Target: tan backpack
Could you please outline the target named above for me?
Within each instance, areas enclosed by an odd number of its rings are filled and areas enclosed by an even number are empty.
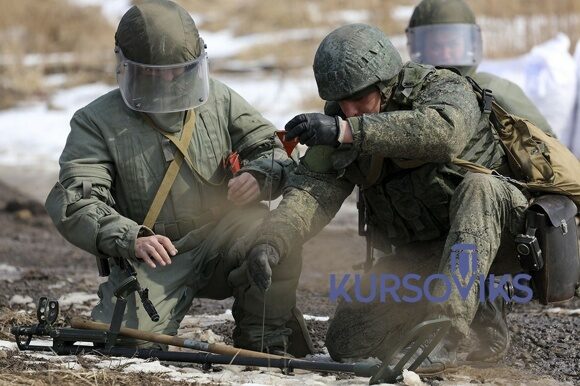
[[[484,90],[472,79],[467,76],[482,106],[483,113],[490,113],[490,120],[498,135],[506,155],[513,179],[517,180],[520,185],[532,193],[560,194],[569,197],[580,209],[580,162],[568,148],[558,141],[527,120],[506,112],[501,106],[494,101],[490,90]],[[497,174],[496,172],[477,164],[456,158],[454,163],[471,171],[490,174]]]

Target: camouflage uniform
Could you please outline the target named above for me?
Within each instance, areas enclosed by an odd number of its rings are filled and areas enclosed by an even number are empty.
[[[97,256],[110,258],[111,274],[99,289],[100,301],[91,314],[94,320],[109,323],[113,312],[116,288],[127,277],[119,264],[119,257],[132,261],[141,285],[149,289],[149,296],[160,315],[158,323],[151,320],[133,293],[129,298],[123,324],[128,327],[174,335],[195,297],[218,299],[236,296],[233,312],[236,323],[233,343],[244,348],[261,349],[263,303],[267,303],[265,319],[265,346],[286,346],[291,331],[285,323],[294,317],[295,293],[301,266],[300,250],[275,269],[273,287],[265,296],[249,284],[242,261],[228,252],[237,238],[254,230],[267,209],[258,203],[236,208],[227,201],[229,172],[223,160],[232,152],[238,152],[243,161],[240,173],[251,172],[261,184],[262,199],[267,198],[266,175],[272,174],[274,195],[278,195],[285,168],[293,163],[279,146],[273,147],[274,127],[239,95],[219,81],[210,79],[209,100],[192,111],[196,118],[193,136],[187,148],[192,163],[183,163],[152,230],[141,225],[176,150],[162,132],[182,132],[185,113],[148,114],[130,109],[123,101],[119,89],[109,92],[75,113],[71,121],[71,130],[60,160],[61,169],[59,179],[47,198],[46,207],[60,233],[73,244]],[[166,235],[179,251],[170,265],[152,268],[135,258],[135,238],[154,234]],[[180,24],[191,18],[184,10],[176,12],[171,2],[152,1],[132,8],[127,15],[176,18],[162,26],[168,30],[164,38],[168,51],[172,34],[182,43],[185,28]],[[140,39],[130,24],[121,21],[119,29],[125,28],[136,41]],[[192,20],[187,26],[195,37],[198,33]],[[174,122],[161,128],[153,121],[160,122]],[[184,47],[185,55],[191,55],[192,47]],[[271,168],[272,151],[276,153],[276,161]],[[231,275],[236,269],[244,274]],[[154,33],[146,38],[155,41]]]
[[[465,79],[447,70],[438,70],[430,66],[408,62],[398,75],[393,95],[380,113],[348,118],[354,137],[353,145],[342,145],[337,149],[327,146],[310,147],[284,190],[284,199],[261,228],[257,242],[271,242],[283,257],[323,228],[332,218],[356,185],[363,186],[365,199],[370,212],[369,224],[374,228],[374,246],[388,252],[388,246],[396,245],[396,253],[374,266],[373,272],[414,272],[450,274],[450,247],[457,242],[477,244],[479,255],[479,273],[487,273],[496,255],[503,235],[521,230],[527,199],[515,187],[495,177],[467,174],[450,162],[455,156],[499,170],[505,169],[504,154],[479,106],[470,86]],[[465,336],[477,307],[478,287],[474,286],[465,302],[455,291],[447,302],[419,308],[417,304],[340,302],[329,329],[326,343],[333,358],[340,359],[367,356],[379,356],[385,347],[382,343],[397,335],[401,328],[419,322],[426,314],[451,316],[456,335]],[[382,162],[381,176],[375,184],[365,186],[372,162]],[[341,113],[336,103],[328,103],[326,114]],[[409,160],[420,162],[411,169],[404,163]]]

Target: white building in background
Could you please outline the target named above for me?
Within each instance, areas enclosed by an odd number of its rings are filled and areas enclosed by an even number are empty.
[[[559,139],[575,153],[576,157],[580,158],[580,90],[580,42],[576,44],[575,58],[570,55],[569,50],[571,45],[570,40],[565,34],[558,34],[555,38],[535,47],[527,54],[513,59],[503,60],[485,61],[479,66],[479,70],[492,73],[512,81],[520,86],[526,94],[535,104],[548,121]]]

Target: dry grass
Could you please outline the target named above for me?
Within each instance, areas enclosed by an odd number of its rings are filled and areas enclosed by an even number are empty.
[[[210,2],[203,0],[182,0],[177,2],[196,15],[202,15],[203,28],[212,31],[216,31],[226,28],[232,29],[236,35],[243,35],[289,29],[312,28],[331,28],[341,24],[341,20],[337,20],[338,13],[348,10],[355,11],[370,11],[371,23],[380,24],[385,20],[390,20],[391,9],[400,4],[413,4],[412,0],[385,1],[381,0],[320,0],[316,1],[300,0],[289,2],[285,0],[248,0],[241,2],[236,2],[228,0],[215,0]],[[396,33],[400,32],[396,25],[384,23],[385,31],[389,33]]]
[[[52,91],[43,84],[46,74],[66,72],[69,76],[63,87],[99,80],[114,82],[112,47],[115,26],[111,26],[96,7],[78,7],[65,0],[0,0],[0,57],[9,57],[12,62],[0,62],[0,108],[12,106],[20,100],[33,97],[44,97]],[[238,36],[315,28],[318,32],[304,38],[282,43],[277,42],[259,44],[237,55],[233,59],[249,63],[250,67],[283,71],[299,67],[309,67],[322,36],[336,27],[345,23],[344,12],[357,13],[370,23],[378,26],[390,35],[403,35],[407,21],[392,19],[392,10],[399,5],[413,6],[420,0],[297,0],[290,2],[283,0],[248,0],[242,1],[220,0],[177,0],[191,12],[202,29],[212,31],[228,29]],[[559,31],[566,33],[574,44],[580,36],[580,0],[467,0],[477,15],[484,32],[485,53],[486,57],[509,57],[529,51],[531,47],[552,37]],[[74,60],[52,63],[46,61],[25,66],[24,60],[28,54],[64,53],[74,53]],[[229,67],[215,63],[214,70]]]
[[[203,0],[182,0],[177,1],[197,16],[199,24],[204,30],[215,31],[229,28],[235,35],[246,35],[296,29],[311,28],[329,32],[334,28],[346,22],[341,17],[341,12],[348,11],[362,12],[368,16],[367,22],[378,26],[391,36],[403,34],[407,24],[407,20],[396,20],[392,18],[392,10],[399,5],[415,6],[420,0],[400,0],[394,1],[372,0],[298,0],[291,2],[280,0],[263,1],[259,0],[249,0],[242,2],[234,2],[227,0],[215,0],[211,2]],[[565,32],[571,39],[573,48],[576,41],[580,36],[580,0],[554,0],[549,2],[542,0],[468,0],[477,16],[484,33],[485,56],[493,58],[510,57],[527,52],[534,46],[553,37],[559,32]],[[274,56],[276,66],[282,70],[311,64],[315,50],[323,35],[318,34],[311,37],[282,44],[272,43],[258,45],[236,56],[235,59],[259,62],[262,57],[269,67]]]
[[[22,312],[14,310],[7,308],[0,308],[0,339],[9,340],[13,340],[14,336],[11,334],[10,329],[13,325],[29,325],[37,323],[36,315],[28,312]]]
[[[575,43],[580,37],[580,1],[574,0],[485,0],[470,0],[468,2],[476,14],[484,35],[485,52],[486,56],[495,58],[508,57],[528,52],[532,47],[553,37],[559,32],[563,32],[570,37],[572,43],[571,50],[573,52]],[[520,36],[524,38],[513,39]]]
[[[202,383],[198,382],[176,381],[171,379],[166,375],[162,373],[130,372],[123,372],[123,366],[103,369],[96,367],[97,360],[80,355],[76,357],[77,369],[66,369],[67,362],[60,363],[59,361],[50,362],[45,359],[40,359],[15,350],[9,351],[0,351],[0,385],[32,385],[36,386],[63,385],[78,386],[82,385],[93,386],[105,385],[122,386],[130,386],[141,385],[145,386],[168,385],[183,385],[194,386]],[[203,383],[210,386],[217,386],[221,383]]]
[[[113,77],[109,74],[113,58],[112,49],[114,29],[102,16],[98,9],[90,7],[77,7],[64,0],[45,0],[41,1],[29,0],[0,0],[0,56],[4,59],[0,69],[0,108],[11,106],[19,100],[36,96],[44,96],[48,91],[43,82],[43,76],[54,73],[67,72],[74,75],[66,82],[72,85],[95,80],[113,81]],[[32,63],[26,60],[28,54],[54,54],[72,53],[72,59],[42,60]]]

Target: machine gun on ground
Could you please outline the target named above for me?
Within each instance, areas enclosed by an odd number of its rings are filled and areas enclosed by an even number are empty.
[[[49,351],[59,355],[96,354],[134,358],[156,358],[160,360],[202,364],[204,370],[209,370],[215,364],[278,368],[287,374],[296,369],[323,372],[334,372],[347,373],[363,377],[370,377],[370,384],[395,382],[401,375],[404,369],[415,371],[442,340],[450,327],[449,319],[426,321],[416,326],[393,346],[381,363],[371,363],[367,362],[353,363],[325,362],[307,360],[240,349],[222,344],[213,344],[182,338],[121,327],[128,296],[135,291],[143,291],[137,281],[133,274],[123,282],[115,292],[117,299],[111,325],[74,318],[71,323],[72,328],[54,326],[60,310],[58,302],[44,297],[40,298],[37,309],[38,324],[26,326],[13,326],[11,330],[14,336],[19,349],[23,351]],[[176,352],[148,349],[140,349],[118,346],[118,335],[154,342],[190,348],[202,352]],[[34,337],[51,337],[53,346],[31,344]],[[92,346],[85,343],[78,342],[91,342]],[[156,312],[149,316],[155,317]]]

